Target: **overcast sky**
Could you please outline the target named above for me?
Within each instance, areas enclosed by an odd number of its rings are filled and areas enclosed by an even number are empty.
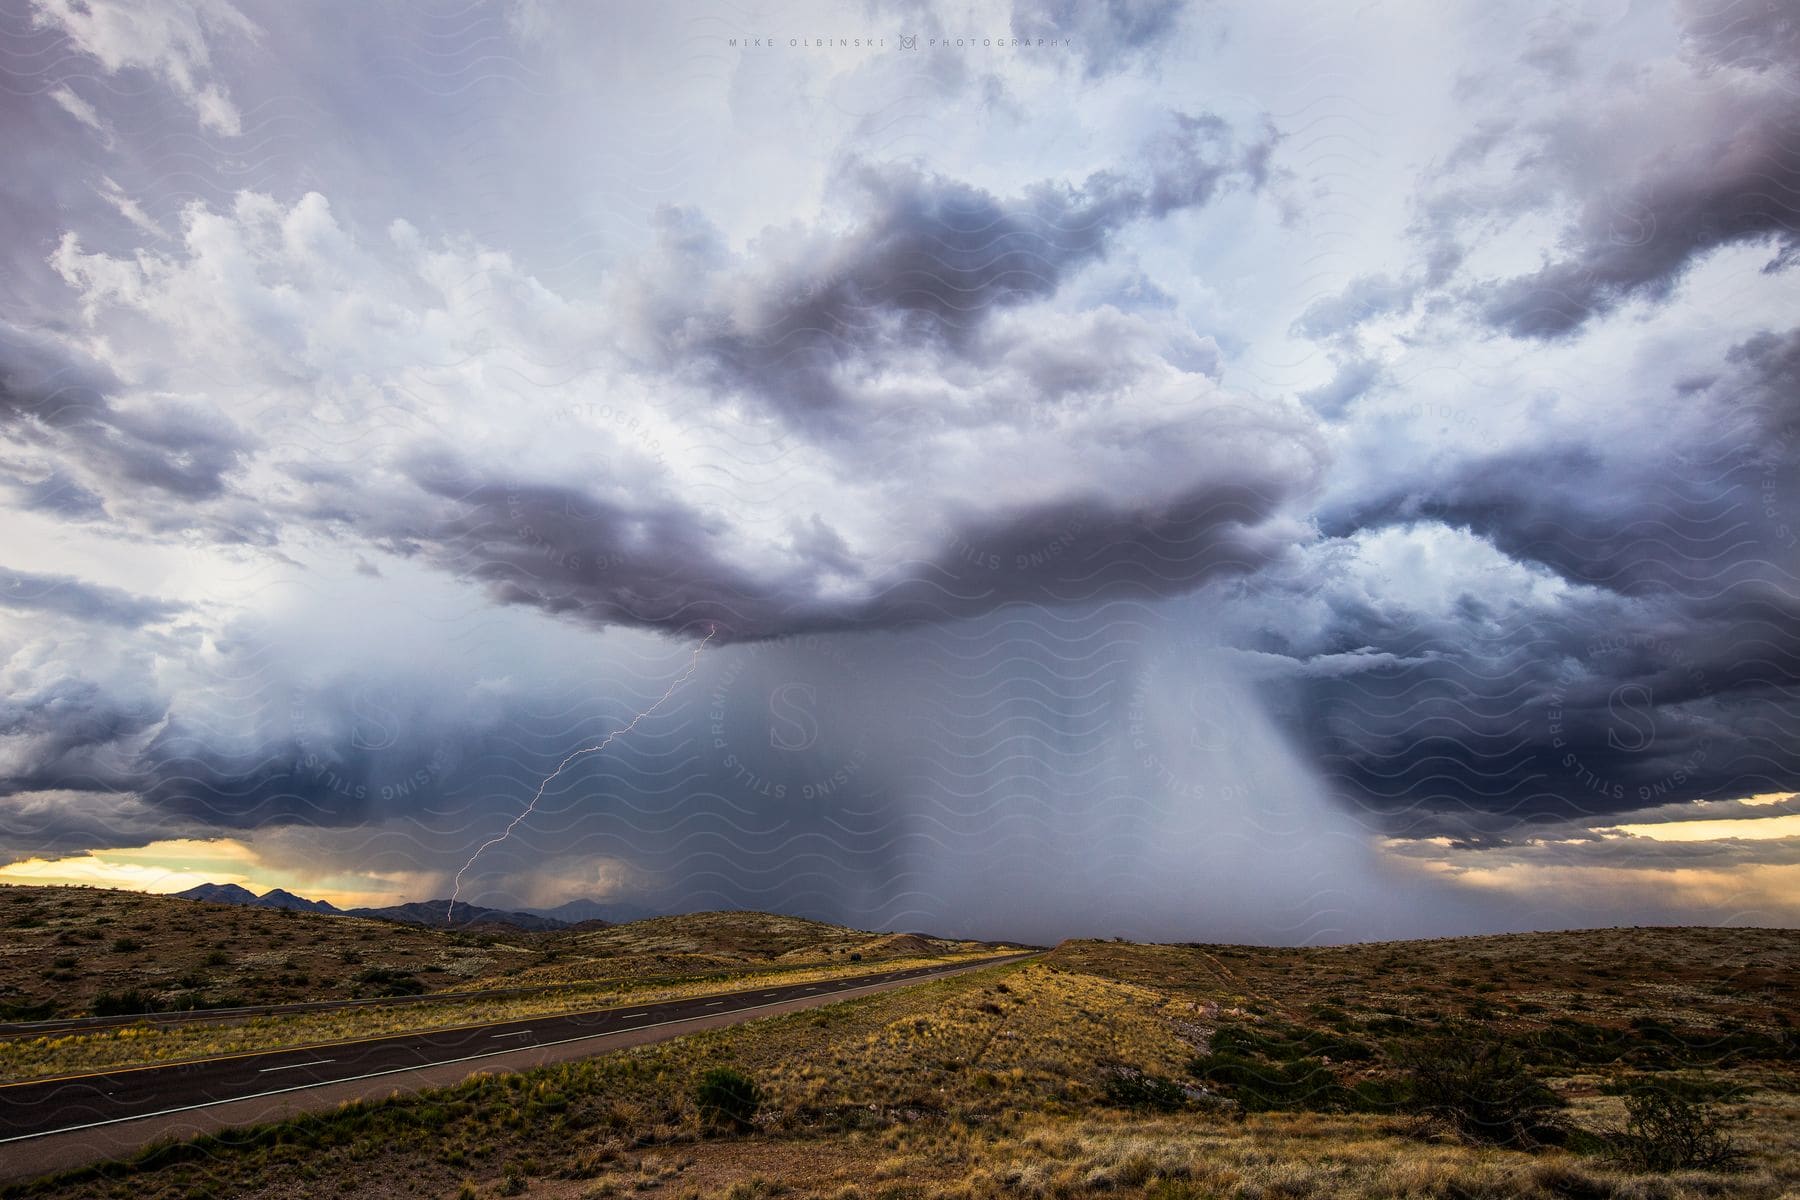
[[[1047,939],[1072,934],[1300,942],[1610,923],[1800,921],[1800,20],[1762,1],[1333,6],[1137,2],[401,5],[17,0],[0,5],[0,117],[9,163],[0,194],[0,879],[106,882],[167,892],[209,878],[357,903],[444,896],[510,907],[593,897],[655,909],[770,907],[861,925]]]

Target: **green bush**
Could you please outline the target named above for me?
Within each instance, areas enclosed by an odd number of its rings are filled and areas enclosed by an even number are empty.
[[[1215,1052],[1195,1058],[1190,1064],[1191,1073],[1208,1084],[1226,1089],[1245,1111],[1264,1111],[1301,1109],[1332,1110],[1352,1107],[1351,1095],[1323,1060],[1303,1058],[1288,1062],[1273,1062],[1240,1054]]]
[[[120,993],[102,992],[97,995],[91,1005],[92,1015],[99,1016],[137,1015],[158,1012],[162,1007],[161,1003],[153,996],[138,989],[130,989]]]
[[[28,1021],[48,1019],[56,1014],[57,1006],[52,1002],[41,1002],[37,1003],[20,1001],[0,1002],[0,1020],[13,1021]]]
[[[1690,1100],[1668,1086],[1648,1085],[1626,1097],[1627,1118],[1625,1127],[1605,1135],[1613,1157],[1623,1165],[1634,1170],[1665,1172],[1692,1169],[1726,1169],[1738,1165],[1741,1154],[1724,1130],[1724,1120],[1707,1102]]]
[[[763,1091],[750,1077],[732,1068],[717,1067],[709,1070],[701,1077],[695,1088],[694,1098],[703,1120],[710,1125],[730,1125],[742,1128],[750,1126],[763,1102]]]
[[[1733,1099],[1747,1089],[1744,1083],[1728,1079],[1707,1079],[1668,1074],[1654,1076],[1642,1074],[1628,1074],[1611,1078],[1601,1083],[1598,1089],[1602,1095],[1631,1096],[1648,1089],[1660,1089],[1683,1099],[1696,1102]]]
[[[1498,1145],[1522,1147],[1561,1142],[1566,1131],[1555,1113],[1564,1103],[1528,1070],[1517,1054],[1503,1043],[1471,1034],[1428,1038],[1398,1048],[1395,1059],[1405,1072],[1412,1111],[1445,1125],[1468,1140]]]
[[[1102,1083],[1108,1103],[1120,1107],[1166,1111],[1175,1111],[1184,1107],[1188,1099],[1188,1093],[1180,1084],[1165,1078],[1130,1069],[1119,1069],[1109,1072]]]
[[[1278,1061],[1293,1062],[1315,1057],[1325,1057],[1335,1061],[1369,1061],[1376,1057],[1375,1048],[1368,1043],[1336,1032],[1310,1029],[1286,1024],[1271,1023],[1261,1026],[1222,1024],[1211,1038],[1210,1048],[1214,1052],[1267,1058]]]
[[[409,972],[381,967],[372,967],[359,972],[355,977],[356,991],[360,994],[365,988],[371,989],[374,996],[401,996],[422,994],[426,989],[425,984]]]

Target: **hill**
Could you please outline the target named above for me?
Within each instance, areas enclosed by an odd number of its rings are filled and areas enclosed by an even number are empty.
[[[551,908],[527,909],[522,911],[576,925],[597,921],[607,924],[622,924],[664,915],[638,905],[579,898]]]
[[[342,914],[326,914],[263,903],[217,902],[97,888],[0,886],[0,1021],[100,1012],[221,1007],[380,995],[400,989],[422,991],[502,985],[540,953],[528,943],[457,931],[432,931]]]
[[[548,943],[548,961],[525,972],[520,979],[535,982],[567,981],[586,978],[669,979],[712,977],[813,967],[846,967],[892,960],[939,957],[989,949],[993,944],[914,934],[897,934],[858,930],[807,918],[745,910],[725,910],[656,917],[594,930],[571,929]]]
[[[567,912],[583,912],[581,917],[490,909],[457,901],[453,911],[449,899],[340,910],[328,902],[308,899],[279,888],[259,895],[237,884],[217,884],[208,882],[175,894],[175,898],[254,907],[285,909],[323,914],[339,914],[430,927],[465,929],[503,927],[538,932],[567,928],[579,921],[592,921],[592,912],[604,907],[592,901],[577,900],[561,907]]]
[[[1320,948],[1068,941],[1040,959],[516,1075],[480,1074],[450,1089],[288,1121],[245,1138],[214,1138],[29,1192],[61,1200],[105,1192],[160,1200],[195,1195],[386,1197],[400,1179],[413,1195],[768,1197],[954,1197],[958,1200],[1251,1197],[1528,1198],[1532,1200],[1771,1200],[1800,1194],[1800,1055],[1793,1027],[1800,1000],[1800,931],[1756,929],[1620,929]],[[735,955],[762,962],[915,936],[873,935],[763,914],[708,913],[583,936],[622,955]],[[708,1073],[726,1064],[757,1087],[727,1118],[702,1105]],[[1663,1124],[1629,1126],[1629,1105],[1659,1098]],[[1727,1143],[1735,1158],[1694,1163]]]
[[[328,914],[340,911],[328,902],[307,899],[282,889],[273,889],[259,896],[255,893],[237,884],[216,884],[208,882],[174,894],[176,898],[217,903],[293,910]]]
[[[428,927],[466,929],[506,927],[531,932],[546,932],[567,928],[571,922],[531,913],[484,908],[457,901],[452,910],[451,900],[446,898],[374,908],[348,909],[348,915]]]
[[[614,927],[593,921],[574,925],[535,915],[457,906],[457,928],[441,925],[448,900],[344,912],[307,910],[305,900],[280,891],[259,896],[235,885],[206,885],[197,900],[97,888],[2,886],[0,894],[0,1021],[200,1009],[540,985],[669,982],[811,968],[850,969],[883,961],[935,957],[984,948],[984,944],[853,930],[809,919],[754,912],[719,912],[660,917]]]

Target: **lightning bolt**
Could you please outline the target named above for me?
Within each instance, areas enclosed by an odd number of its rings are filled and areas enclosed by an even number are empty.
[[[484,851],[506,840],[534,811],[549,784],[556,779],[569,764],[582,757],[604,751],[615,739],[632,731],[641,721],[661,708],[696,671],[702,652],[718,631],[715,625],[709,624],[707,636],[696,645],[689,663],[654,703],[637,713],[628,724],[607,734],[601,741],[578,749],[566,756],[551,773],[544,778],[526,808],[507,825],[503,832],[478,846],[463,867],[457,873],[446,914],[446,925],[450,924],[464,876]]]

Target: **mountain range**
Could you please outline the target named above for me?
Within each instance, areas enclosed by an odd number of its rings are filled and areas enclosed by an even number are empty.
[[[260,895],[240,885],[205,883],[174,894],[176,898],[209,902],[388,920],[412,925],[445,926],[451,903],[447,898],[387,906],[340,909],[326,901],[308,899],[277,887]],[[620,924],[660,914],[629,904],[610,904],[582,897],[549,909],[516,911],[487,908],[457,901],[454,912],[454,928],[500,924],[527,931],[550,931],[582,924]]]

